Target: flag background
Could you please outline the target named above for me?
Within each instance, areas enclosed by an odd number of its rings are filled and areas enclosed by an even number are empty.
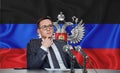
[[[74,16],[78,17],[79,19],[83,19],[85,23],[85,36],[81,42],[80,43],[80,44],[85,52],[87,53],[90,58],[90,60],[88,60],[87,67],[88,68],[110,69],[120,69],[120,62],[119,64],[120,58],[120,13],[120,6],[118,0],[84,0],[86,1],[80,0],[1,0],[0,17],[0,68],[26,68],[26,48],[27,44],[31,38],[37,38],[36,27],[35,23],[39,18],[45,16],[49,15],[48,16],[52,17],[53,21],[57,21],[57,15],[62,11],[66,18],[64,19],[67,21],[72,21],[71,17]],[[83,63],[83,60],[81,54],[74,52],[76,54],[77,58],[79,61],[79,63]]]

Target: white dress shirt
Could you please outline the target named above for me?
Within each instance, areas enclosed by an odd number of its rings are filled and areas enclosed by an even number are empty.
[[[65,65],[64,64],[61,56],[58,50],[58,49],[54,43],[50,46],[52,47],[56,57],[59,65],[60,67],[60,69],[66,69]],[[51,69],[54,69],[54,67],[52,59],[50,54],[49,49],[48,49],[43,46],[41,46],[42,49],[48,52],[48,54],[47,54],[49,62]]]

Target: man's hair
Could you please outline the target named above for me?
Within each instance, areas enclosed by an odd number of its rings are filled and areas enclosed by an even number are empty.
[[[37,24],[37,28],[39,28],[39,23],[43,20],[47,19],[51,20],[52,23],[52,21],[51,17],[47,16],[45,17],[41,17],[43,18],[38,19]]]

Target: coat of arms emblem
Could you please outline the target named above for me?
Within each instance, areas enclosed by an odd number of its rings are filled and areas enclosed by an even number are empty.
[[[61,39],[65,40],[70,44],[77,44],[78,43],[83,39],[84,35],[85,28],[84,25],[83,20],[81,20],[79,21],[77,17],[73,16],[72,19],[72,21],[71,22],[67,22],[65,21],[65,17],[63,13],[61,11],[60,14],[59,13],[57,18],[59,19],[55,22],[54,21],[55,31],[55,36],[54,34],[55,39]]]

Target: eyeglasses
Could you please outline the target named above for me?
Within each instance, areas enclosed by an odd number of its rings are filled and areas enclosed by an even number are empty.
[[[53,28],[53,25],[52,24],[48,25],[47,26],[45,25],[38,28],[46,30],[47,28],[51,28],[49,29]]]

